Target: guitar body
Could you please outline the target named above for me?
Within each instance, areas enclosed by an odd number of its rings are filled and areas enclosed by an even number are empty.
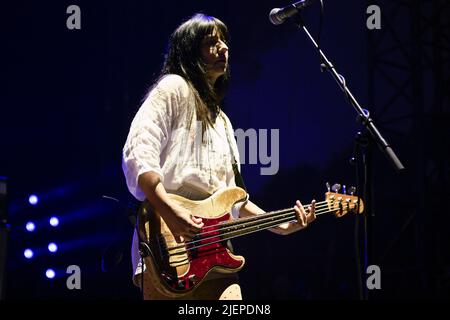
[[[230,221],[232,208],[235,203],[246,200],[246,193],[243,189],[236,187],[228,187],[220,190],[205,200],[195,201],[176,195],[170,194],[171,199],[179,205],[191,211],[193,215],[203,219],[204,226],[197,237],[185,243],[177,243],[169,229],[157,211],[152,210],[148,202],[144,202],[139,211],[138,222],[140,239],[144,240],[148,247],[148,255],[145,259],[145,264],[153,285],[159,292],[170,298],[180,298],[194,290],[214,273],[235,273],[243,268],[245,261],[244,257],[233,255],[227,247],[227,240],[222,240],[217,229],[219,224]]]

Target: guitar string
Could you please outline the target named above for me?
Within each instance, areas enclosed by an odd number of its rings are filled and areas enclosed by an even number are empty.
[[[186,250],[182,252],[178,252],[173,254],[169,253],[169,255],[180,254],[205,246],[209,245],[243,235],[258,231],[259,230],[263,230],[288,222],[296,220],[297,219],[291,216],[287,216],[267,223],[254,225],[253,226],[243,227],[240,229],[227,232],[210,237],[185,243],[186,244],[191,244],[197,242],[213,239],[217,239],[220,235],[221,237],[226,236],[230,234],[239,233],[238,235],[224,238],[216,241],[205,243],[200,244],[200,245],[188,248],[184,245],[176,246],[177,247],[172,247],[165,249],[168,251],[178,249],[185,248]],[[318,216],[328,212],[338,211],[340,209],[336,209],[330,210],[327,209],[316,212],[316,216]],[[247,230],[252,228],[256,228],[256,230],[249,232]],[[290,215],[294,214],[293,210]],[[244,233],[241,232],[244,231]]]
[[[227,229],[239,228],[241,225],[254,224],[259,223],[263,221],[276,219],[286,215],[290,215],[295,212],[293,208],[288,209],[284,209],[274,213],[274,212],[263,214],[253,217],[241,219],[234,221],[229,222],[221,223],[214,225],[215,229],[209,231],[203,232],[203,230],[211,228],[212,226],[203,227],[202,232],[197,235],[203,236],[220,231]],[[320,206],[318,209],[316,206],[316,210],[320,210],[324,206]],[[193,242],[189,242],[190,245]]]
[[[255,216],[247,217],[234,220],[227,222],[222,222],[215,225],[206,226],[201,229],[206,229],[210,228],[223,226],[227,225],[231,225],[249,222],[249,221],[256,220],[260,219],[263,216],[268,217],[272,216],[276,216],[277,214],[281,214],[285,212],[289,212],[293,210],[293,207],[289,208],[288,208],[280,210],[267,212],[263,214]],[[308,209],[309,205],[305,205],[302,207],[306,210]],[[318,207],[316,202],[316,204],[316,210]]]
[[[222,222],[215,225],[206,226],[201,229],[203,230],[215,227],[231,226],[250,222],[253,220],[257,220],[265,218],[269,218],[281,214],[285,213],[292,212],[293,208],[287,208],[281,210],[268,212],[260,215],[238,219],[227,222]],[[328,207],[328,203],[325,201],[322,202],[316,203],[315,209],[317,210],[326,207]],[[307,205],[302,207],[304,207],[304,209],[309,210],[309,205]],[[206,233],[201,233],[204,234],[209,232],[204,232]]]
[[[251,231],[245,230],[247,232],[243,233],[240,233],[236,235],[232,236],[229,236],[223,239],[213,241],[193,247],[188,248],[184,247],[185,249],[184,251],[180,251],[175,253],[170,253],[167,255],[172,256],[188,253],[187,252],[204,246],[208,246],[212,244],[222,242],[226,240],[253,233],[259,231],[268,229],[281,224],[295,220],[295,219],[287,217],[270,223],[266,223],[264,227],[259,227],[257,228],[256,229],[254,225],[255,230]],[[320,212],[318,215],[328,212],[337,211],[335,210],[331,210],[333,211],[328,211]],[[232,234],[243,230],[241,230],[237,231],[229,232],[229,234]],[[212,239],[216,238],[216,240],[218,236],[214,237],[211,237],[207,239]],[[247,228],[245,229],[249,229],[251,228]]]
[[[202,243],[192,247],[187,248],[186,246],[180,247],[177,249],[185,249],[176,252],[167,254],[169,257],[182,254],[186,254],[187,252],[206,246],[221,242],[240,236],[250,233],[252,233],[247,230],[253,228],[257,229],[253,231],[263,230],[282,224],[286,222],[292,221],[294,219],[291,217],[284,217],[284,218],[269,222],[265,224],[265,227],[260,226],[247,227],[241,230],[236,230],[204,239],[201,240],[212,240],[206,243]],[[174,249],[173,247],[168,249],[169,252]],[[246,231],[244,234],[242,231]],[[237,234],[233,236],[236,232]]]
[[[192,240],[174,247],[167,248],[167,250],[173,250],[185,247],[186,244],[192,244],[206,240],[210,239],[208,238],[200,238],[202,239]],[[256,224],[254,223],[251,227],[258,224],[261,221],[273,219],[274,215],[270,217],[266,217],[262,215],[256,217],[261,219],[250,221],[251,222],[257,222]],[[326,209],[325,207],[316,211],[316,216],[321,214],[321,212],[336,211],[340,209],[329,210],[327,205]],[[276,217],[279,219],[286,215],[289,216],[296,212],[292,209],[289,209],[290,211],[285,212],[282,216],[280,215]],[[208,233],[212,233],[212,232],[216,233],[220,231],[223,229],[229,228],[231,227],[227,227],[223,228],[219,228],[211,231],[206,232]],[[207,233],[201,233],[201,235],[205,235]],[[218,236],[219,235],[215,234],[214,237]],[[348,209],[354,209],[355,207],[351,208]],[[221,226],[221,224],[220,224],[216,226]],[[241,225],[245,223],[240,223]],[[241,229],[242,231],[242,225],[241,227],[240,231]],[[244,222],[248,223],[247,221]]]
[[[254,217],[244,218],[238,220],[225,223],[220,223],[215,225],[204,227],[202,230],[213,227],[220,227],[210,231],[201,232],[200,236],[204,236],[211,233],[216,233],[224,230],[222,229],[239,227],[239,225],[252,223],[254,225],[262,221],[269,220],[276,218],[280,218],[285,215],[290,215],[296,212],[291,208],[290,208],[259,215]],[[187,244],[193,244],[204,240],[209,238],[201,238],[203,239],[192,240],[181,245],[169,248],[168,250],[183,248]],[[328,209],[329,205],[326,200],[319,203],[327,203],[317,206],[316,207],[316,214],[322,209]],[[309,205],[304,206],[304,208],[309,207]],[[352,207],[348,209],[353,209]]]
[[[250,223],[256,221],[260,221],[266,219],[271,219],[274,217],[280,216],[282,213],[283,215],[287,214],[289,215],[295,212],[292,208],[286,209],[275,211],[260,215],[251,217],[238,219],[238,220],[225,223],[221,223],[203,228],[204,229],[215,227],[220,227],[210,231],[202,232],[201,235],[204,235],[210,233],[215,233],[224,228],[229,228],[229,226],[238,226],[246,223]],[[202,238],[204,239],[192,240],[174,247],[168,248],[168,250],[182,248],[187,244],[192,244],[203,240],[208,238]],[[305,210],[307,206],[303,206]]]

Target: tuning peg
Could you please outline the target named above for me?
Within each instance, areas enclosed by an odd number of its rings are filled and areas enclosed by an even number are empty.
[[[356,187],[352,186],[349,188],[349,192],[351,196],[352,195],[353,196],[356,191]]]
[[[329,193],[331,188],[330,186],[330,183],[328,182],[326,182],[326,186]]]
[[[341,185],[339,184],[335,184],[330,188],[334,191],[332,192],[338,193],[341,188]]]

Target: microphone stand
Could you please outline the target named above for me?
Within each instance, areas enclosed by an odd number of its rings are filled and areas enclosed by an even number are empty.
[[[370,117],[369,112],[363,109],[350,91],[346,85],[345,80],[336,70],[336,69],[323,52],[318,45],[306,27],[300,14],[297,14],[295,20],[298,27],[303,29],[319,53],[321,58],[321,70],[327,70],[331,75],[344,93],[352,107],[354,108],[357,114],[357,119],[365,126],[365,131],[362,135],[359,131],[355,139],[357,147],[360,151],[363,168],[363,200],[365,204],[364,219],[364,261],[365,271],[373,261],[372,248],[373,222],[375,215],[373,208],[373,200],[372,196],[373,192],[372,161],[371,162],[373,144],[377,144],[381,151],[389,160],[397,172],[401,172],[405,169],[393,150],[381,134]],[[369,299],[368,289],[365,280],[363,283],[364,288],[359,288],[364,290],[364,301]]]

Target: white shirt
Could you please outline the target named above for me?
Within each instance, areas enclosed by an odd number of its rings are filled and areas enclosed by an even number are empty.
[[[128,188],[132,195],[141,202],[145,199],[145,195],[138,184],[138,177],[142,174],[148,172],[156,172],[161,178],[161,182],[167,191],[181,195],[194,200],[202,199],[221,188],[235,185],[229,141],[239,168],[240,168],[239,155],[233,129],[228,117],[222,112],[212,127],[206,128],[202,142],[202,123],[197,120],[194,94],[188,84],[180,75],[167,75],[159,81],[149,94],[133,119],[127,139],[123,149],[123,159],[122,166]],[[141,272],[140,259],[138,251],[138,241],[136,231],[133,238],[132,261],[136,276]],[[233,215],[236,216],[239,208],[233,208]],[[229,140],[226,133],[225,121],[228,128]]]
[[[196,120],[195,100],[194,95],[188,84],[180,75],[168,75],[163,78],[151,91],[134,118],[123,151],[123,169],[129,191],[140,201],[144,200],[145,196],[138,184],[138,177],[143,173],[153,171],[160,175],[163,186],[169,192],[178,190],[183,184],[210,194],[223,187],[234,185],[234,175],[231,164],[230,143],[239,166],[239,154],[232,126],[226,115],[222,112],[223,117],[218,117],[213,128],[209,127],[205,132],[203,142],[201,137],[202,123]],[[226,119],[229,136],[227,140],[224,119]]]

